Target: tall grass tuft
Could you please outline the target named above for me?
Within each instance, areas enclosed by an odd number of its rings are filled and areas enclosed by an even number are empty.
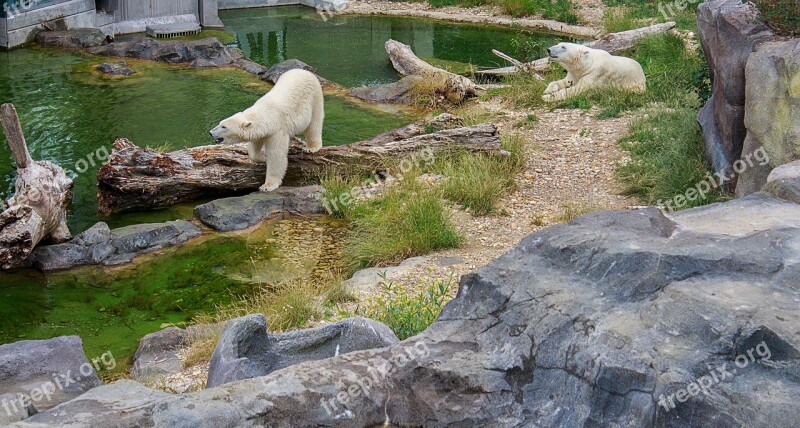
[[[423,255],[439,249],[454,248],[463,243],[463,238],[455,229],[450,217],[449,211],[443,202],[440,193],[437,189],[418,184],[412,174],[407,174],[400,186],[389,187],[383,195],[374,200],[358,204],[354,209],[351,219],[352,231],[345,244],[343,252],[345,262],[351,271],[367,267],[393,264],[410,257]]]
[[[696,120],[696,110],[687,108],[682,109],[655,111],[632,125],[629,135],[620,141],[622,148],[630,153],[631,161],[617,168],[616,174],[625,187],[625,193],[639,197],[649,204],[663,203],[685,192],[705,179],[710,171],[705,159],[702,135]],[[688,202],[687,208],[711,203],[723,199],[723,195],[718,191],[714,191],[705,198]]]

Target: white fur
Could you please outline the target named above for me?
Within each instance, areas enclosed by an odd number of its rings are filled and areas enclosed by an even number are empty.
[[[316,153],[322,146],[322,132],[324,117],[324,101],[322,89],[318,79],[313,73],[303,70],[297,69],[285,72],[272,89],[251,107],[224,120],[209,133],[219,143],[232,144],[248,142],[248,154],[253,161],[267,163],[266,181],[259,191],[273,191],[280,186],[287,170],[288,158],[288,149],[291,137],[304,132],[308,144],[304,151]]]
[[[646,91],[646,77],[640,64],[636,61],[626,57],[614,56],[605,51],[571,43],[560,43],[548,49],[551,60],[563,66],[567,72],[566,78],[557,81],[551,82],[545,90],[542,99],[546,101],[561,101],[589,89],[612,88],[642,93]]]

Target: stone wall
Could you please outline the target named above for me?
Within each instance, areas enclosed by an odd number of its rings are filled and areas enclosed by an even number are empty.
[[[765,24],[762,16],[754,5],[736,0],[709,0],[699,5],[697,18],[698,32],[713,81],[713,95],[697,116],[703,132],[708,158],[714,170],[730,178],[728,190],[740,197],[757,192],[767,183],[767,177],[774,168],[800,158],[800,123],[796,120],[800,115],[800,39],[778,40]],[[758,162],[736,162],[751,158],[760,157]]]

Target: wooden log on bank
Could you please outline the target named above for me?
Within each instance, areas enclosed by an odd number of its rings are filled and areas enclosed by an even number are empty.
[[[452,101],[459,101],[476,96],[483,92],[485,89],[477,85],[467,77],[452,73],[434,66],[420,59],[412,50],[409,46],[397,41],[390,39],[385,43],[385,47],[393,66],[398,72],[404,76],[410,76],[414,75],[429,79],[433,79],[440,77],[444,79],[448,99]]]
[[[125,139],[115,141],[109,161],[98,172],[99,192],[99,212],[106,214],[128,211],[164,208],[176,203],[213,195],[227,195],[256,190],[264,183],[266,171],[266,164],[250,161],[245,144],[204,146],[163,153],[140,147]],[[332,169],[370,171],[386,169],[396,171],[404,160],[420,159],[418,152],[426,150],[426,156],[461,151],[495,154],[507,154],[502,150],[498,129],[491,123],[463,127],[457,121],[446,118],[423,126],[413,124],[365,141],[341,146],[327,146],[315,153],[302,152],[303,143],[295,138],[290,148],[287,174],[283,182],[284,186],[301,185],[319,181],[320,177]]]
[[[676,22],[668,22],[652,25],[647,27],[615,33],[608,34],[596,40],[585,43],[589,48],[601,49],[613,54],[619,53],[632,48],[640,41],[646,37],[658,34],[666,33],[675,28]],[[546,57],[531,62],[525,63],[520,67],[518,63],[513,66],[493,69],[476,71],[475,74],[480,75],[485,75],[498,76],[515,74],[521,71],[526,72],[540,72],[549,70],[550,59]]]
[[[8,269],[25,266],[28,257],[37,244],[45,240],[56,242],[63,242],[71,238],[66,222],[66,210],[72,199],[72,182],[62,168],[48,161],[34,161],[30,156],[15,107],[11,104],[3,104],[0,108],[0,120],[17,167],[17,173],[14,196],[3,204],[4,211],[0,215],[0,269]]]

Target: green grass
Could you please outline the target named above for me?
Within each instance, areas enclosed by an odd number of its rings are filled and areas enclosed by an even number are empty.
[[[620,141],[623,149],[630,153],[631,161],[618,167],[616,173],[620,181],[624,184],[626,193],[640,198],[648,204],[656,204],[671,200],[677,195],[681,195],[705,179],[710,172],[706,163],[702,135],[696,120],[696,109],[688,108],[654,111],[633,124],[629,135]],[[689,201],[685,208],[693,207],[715,202],[724,198],[720,191],[712,191],[706,198]]]
[[[571,0],[428,0],[431,5],[435,7],[452,6],[473,7],[483,5],[492,5],[497,6],[504,12],[514,17],[535,16],[541,16],[545,18],[572,24],[578,23],[578,18],[574,11],[575,6]]]
[[[630,30],[660,22],[675,21],[678,28],[692,31],[696,31],[696,9],[701,1],[686,2],[682,11],[675,2],[667,1],[639,0],[603,0],[607,7],[604,16],[604,25],[608,33]]]
[[[345,243],[343,254],[345,264],[352,271],[373,266],[382,266],[398,263],[407,258],[427,254],[435,250],[458,247],[463,241],[463,237],[456,231],[438,189],[425,186],[418,183],[412,174],[407,174],[401,184],[390,188],[381,196],[376,199],[356,204],[349,211],[348,218],[351,222],[352,231]]]
[[[381,294],[363,306],[359,306],[356,311],[358,315],[370,318],[384,323],[397,335],[400,340],[404,340],[422,332],[438,317],[444,305],[450,298],[450,290],[454,282],[452,278],[445,281],[437,281],[424,287],[421,291],[415,292],[403,285],[385,281],[381,283]]]
[[[765,19],[765,23],[777,33],[786,36],[796,36],[800,35],[800,0],[754,0]]]
[[[560,66],[553,64],[551,72],[543,74],[546,81],[542,82],[525,73],[507,77],[503,82],[511,86],[500,91],[500,95],[517,107],[532,108],[546,106],[554,108],[572,108],[589,109],[594,106],[600,107],[599,119],[617,117],[627,111],[639,109],[652,104],[673,108],[689,107],[696,108],[710,95],[710,83],[705,62],[699,52],[686,52],[682,38],[669,34],[647,37],[639,43],[635,49],[625,55],[637,60],[642,66],[647,77],[647,91],[643,94],[639,94],[611,89],[588,92],[574,96],[564,102],[546,103],[540,98],[548,82],[561,78],[565,74]]]

